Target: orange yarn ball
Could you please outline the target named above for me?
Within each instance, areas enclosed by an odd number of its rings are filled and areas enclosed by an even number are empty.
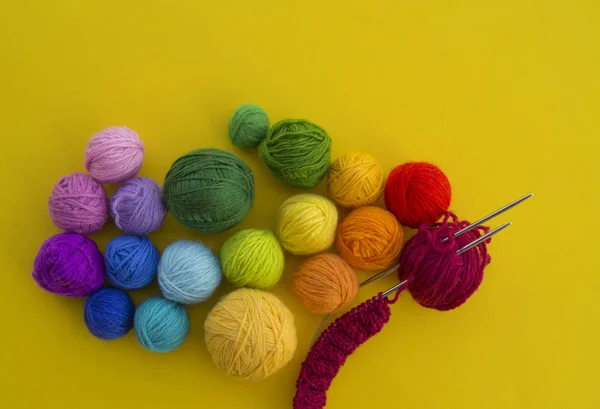
[[[294,294],[309,311],[316,313],[328,313],[340,311],[350,303],[357,294],[359,286],[357,277],[355,272],[343,259],[336,255],[327,253],[315,256],[305,261],[293,275],[292,282]]]
[[[404,235],[402,228],[393,214],[380,208],[370,206],[356,209],[349,214],[339,225],[336,238],[336,248],[343,259],[353,267],[366,271],[376,271],[391,267],[396,263],[402,248]]]

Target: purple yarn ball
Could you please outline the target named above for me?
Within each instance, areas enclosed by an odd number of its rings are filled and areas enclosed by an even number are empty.
[[[127,234],[140,235],[144,235],[152,232],[156,230],[162,225],[166,212],[166,207],[163,198],[161,187],[154,180],[144,177],[135,177],[123,183],[117,190],[110,201],[110,212],[118,228]]]
[[[80,297],[87,296],[100,288],[105,280],[104,259],[95,242],[82,234],[68,232],[54,235],[47,239],[42,245],[34,261],[33,277],[40,287],[52,293],[73,297]]]
[[[82,173],[74,173],[62,177],[54,187],[48,202],[50,216],[55,225],[63,230],[86,234],[96,233],[103,228],[108,218],[108,199],[102,184],[90,176]]]

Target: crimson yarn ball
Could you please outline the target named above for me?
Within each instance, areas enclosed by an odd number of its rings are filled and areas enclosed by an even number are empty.
[[[417,232],[405,245],[400,260],[399,277],[401,281],[408,280],[408,290],[416,301],[425,307],[444,311],[451,310],[463,304],[476,291],[483,279],[484,268],[491,262],[487,249],[488,240],[459,255],[457,251],[489,231],[488,227],[480,226],[455,238],[453,234],[469,225],[469,221],[460,221],[452,212],[447,212],[442,222],[436,223],[425,223],[420,226]],[[444,242],[446,238],[450,239]]]
[[[394,168],[389,174],[385,188],[385,205],[393,213],[403,226],[417,228],[421,223],[434,222],[440,219],[448,209],[451,201],[451,187],[448,179],[444,173],[435,165],[423,162],[409,162]]]

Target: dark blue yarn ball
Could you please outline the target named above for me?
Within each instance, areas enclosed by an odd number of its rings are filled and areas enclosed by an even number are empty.
[[[86,326],[93,335],[104,340],[112,340],[124,336],[132,329],[135,307],[131,299],[128,294],[121,290],[112,288],[102,288],[90,296],[87,300],[84,307],[84,317]]]

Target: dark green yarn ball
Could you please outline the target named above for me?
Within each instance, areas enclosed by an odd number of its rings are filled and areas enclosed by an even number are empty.
[[[332,140],[325,130],[317,125],[305,120],[282,120],[274,125],[269,131],[259,147],[259,155],[269,168],[274,176],[283,182],[295,187],[309,188],[318,184],[326,174],[330,163],[331,147]]]
[[[219,233],[239,223],[245,216],[252,206],[254,195],[254,182],[253,175],[249,167],[240,159],[232,153],[216,149],[198,149],[178,158],[172,165],[165,178],[163,190],[168,209],[180,223],[194,230],[204,233]]]
[[[246,104],[239,107],[234,113],[229,122],[228,133],[230,139],[233,145],[244,148],[254,148],[266,137],[269,127],[269,119],[267,114],[264,109],[259,106],[251,104]]]

